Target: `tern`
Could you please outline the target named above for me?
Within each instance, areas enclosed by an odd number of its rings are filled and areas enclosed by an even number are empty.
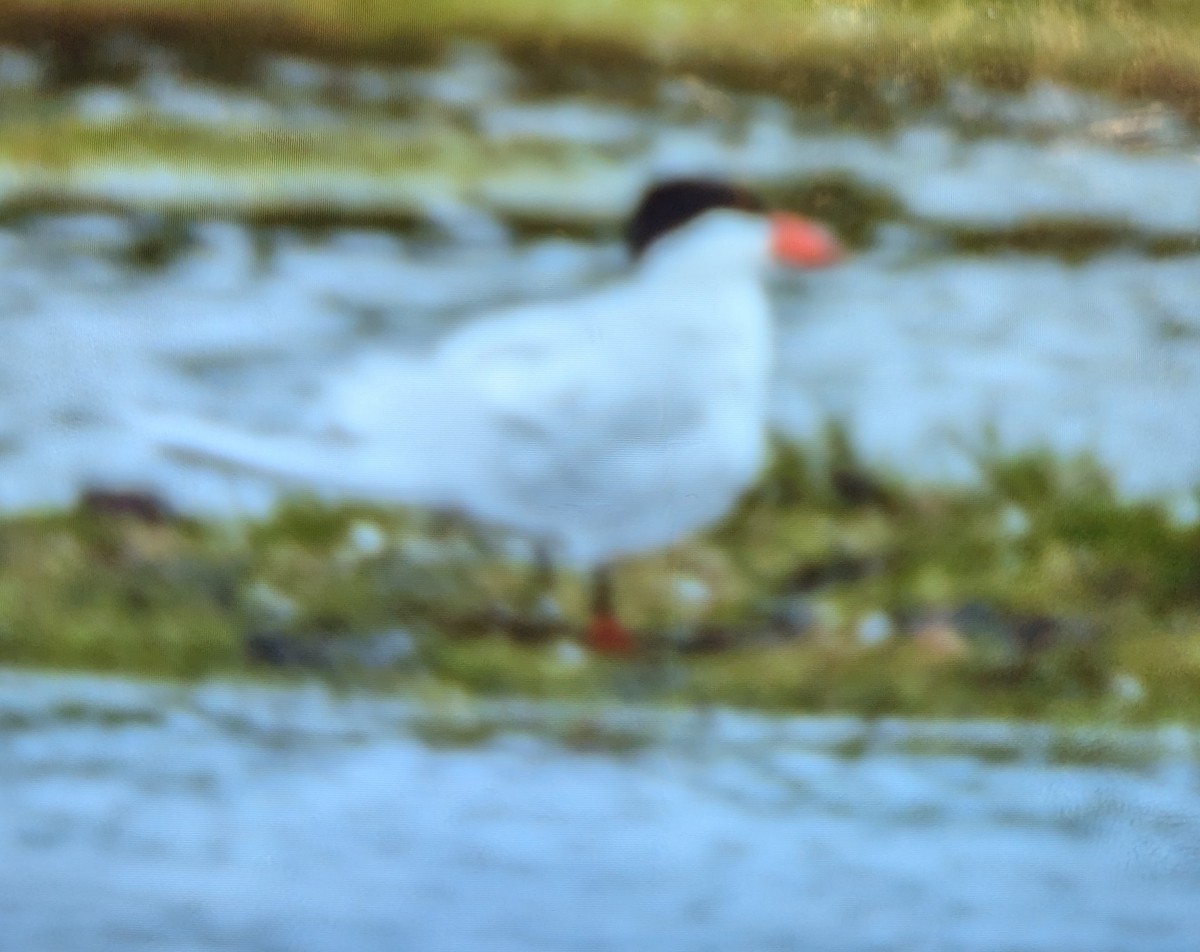
[[[320,432],[254,432],[226,421],[159,413],[142,414],[139,425],[164,451],[357,500],[450,510],[524,535],[561,563],[593,574],[592,615],[585,640],[594,650],[614,654],[630,652],[635,642],[614,614],[609,570],[614,561],[669,546],[721,520],[758,476],[768,453],[768,395],[773,363],[772,315],[765,280],[772,265],[812,268],[833,264],[843,255],[837,240],[825,226],[787,212],[769,212],[750,192],[718,180],[674,179],[647,190],[625,228],[632,263],[627,274],[610,284],[567,299],[516,306],[482,316],[442,340],[427,354],[376,353],[345,368],[319,397],[316,416],[328,423]]]

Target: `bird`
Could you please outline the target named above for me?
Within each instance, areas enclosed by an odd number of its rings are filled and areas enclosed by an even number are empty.
[[[844,253],[829,227],[796,214],[768,210],[751,191],[720,179],[675,178],[648,187],[624,228],[630,263],[628,271],[606,285],[569,298],[513,306],[483,315],[448,335],[425,354],[375,352],[345,367],[316,399],[319,432],[255,432],[226,421],[157,411],[141,413],[139,427],[161,451],[360,501],[448,510],[525,536],[558,563],[591,574],[591,615],[584,642],[600,654],[630,654],[637,644],[614,611],[611,567],[619,560],[670,546],[718,522],[757,478],[768,453],[768,393],[773,361],[772,316],[765,280],[773,264],[804,268],[832,266]]]

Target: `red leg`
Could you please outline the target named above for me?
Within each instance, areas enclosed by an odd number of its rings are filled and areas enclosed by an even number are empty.
[[[636,651],[636,645],[627,629],[617,620],[613,605],[611,572],[606,566],[595,570],[592,579],[592,616],[586,635],[586,644],[597,653],[615,656],[626,656]]]
[[[636,645],[627,629],[612,615],[593,615],[588,627],[586,639],[589,647],[598,653],[613,656],[628,656],[635,651]]]

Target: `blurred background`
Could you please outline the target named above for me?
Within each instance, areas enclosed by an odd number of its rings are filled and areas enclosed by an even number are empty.
[[[1200,341],[1200,16],[1186,0],[1079,2],[631,0],[428,4],[299,0],[9,0],[0,23],[0,803],[0,947],[80,949],[614,949],[649,943],[668,948],[1191,950],[1200,912]],[[624,273],[621,224],[648,182],[685,173],[735,179],[779,206],[829,221],[853,252],[839,268],[772,282],[778,329],[773,462],[736,511],[710,533],[619,568],[618,601],[647,652],[633,663],[594,660],[577,645],[588,596],[569,572],[534,597],[529,542],[441,514],[339,503],[159,455],[127,424],[129,407],[155,407],[264,427],[312,426],[312,401],[346,366],[384,350],[421,350],[493,307],[572,294]]]

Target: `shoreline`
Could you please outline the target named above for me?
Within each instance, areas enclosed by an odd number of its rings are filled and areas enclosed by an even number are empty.
[[[59,0],[23,0],[0,24],[0,40],[54,45],[69,59],[101,32],[131,33],[192,50],[193,56],[236,73],[248,55],[266,48],[328,58],[413,62],[428,58],[449,39],[484,39],[511,55],[561,71],[587,66],[609,71],[618,63],[624,72],[688,72],[729,85],[772,89],[796,101],[823,102],[837,112],[838,100],[853,101],[882,81],[899,79],[918,89],[934,90],[949,77],[964,75],[995,89],[1016,89],[1043,78],[1128,97],[1150,97],[1187,108],[1193,121],[1200,116],[1200,21],[1183,4],[1168,4],[1149,14],[1132,2],[1089,15],[1066,3],[972,4],[954,0],[915,11],[879,10],[876,4],[770,3],[729,14],[717,1],[636,3],[625,0],[600,8],[583,0],[572,0],[549,7],[526,0],[505,0],[498,5],[466,0],[431,8],[403,4],[258,0],[237,5],[156,0],[75,0],[67,17]]]

